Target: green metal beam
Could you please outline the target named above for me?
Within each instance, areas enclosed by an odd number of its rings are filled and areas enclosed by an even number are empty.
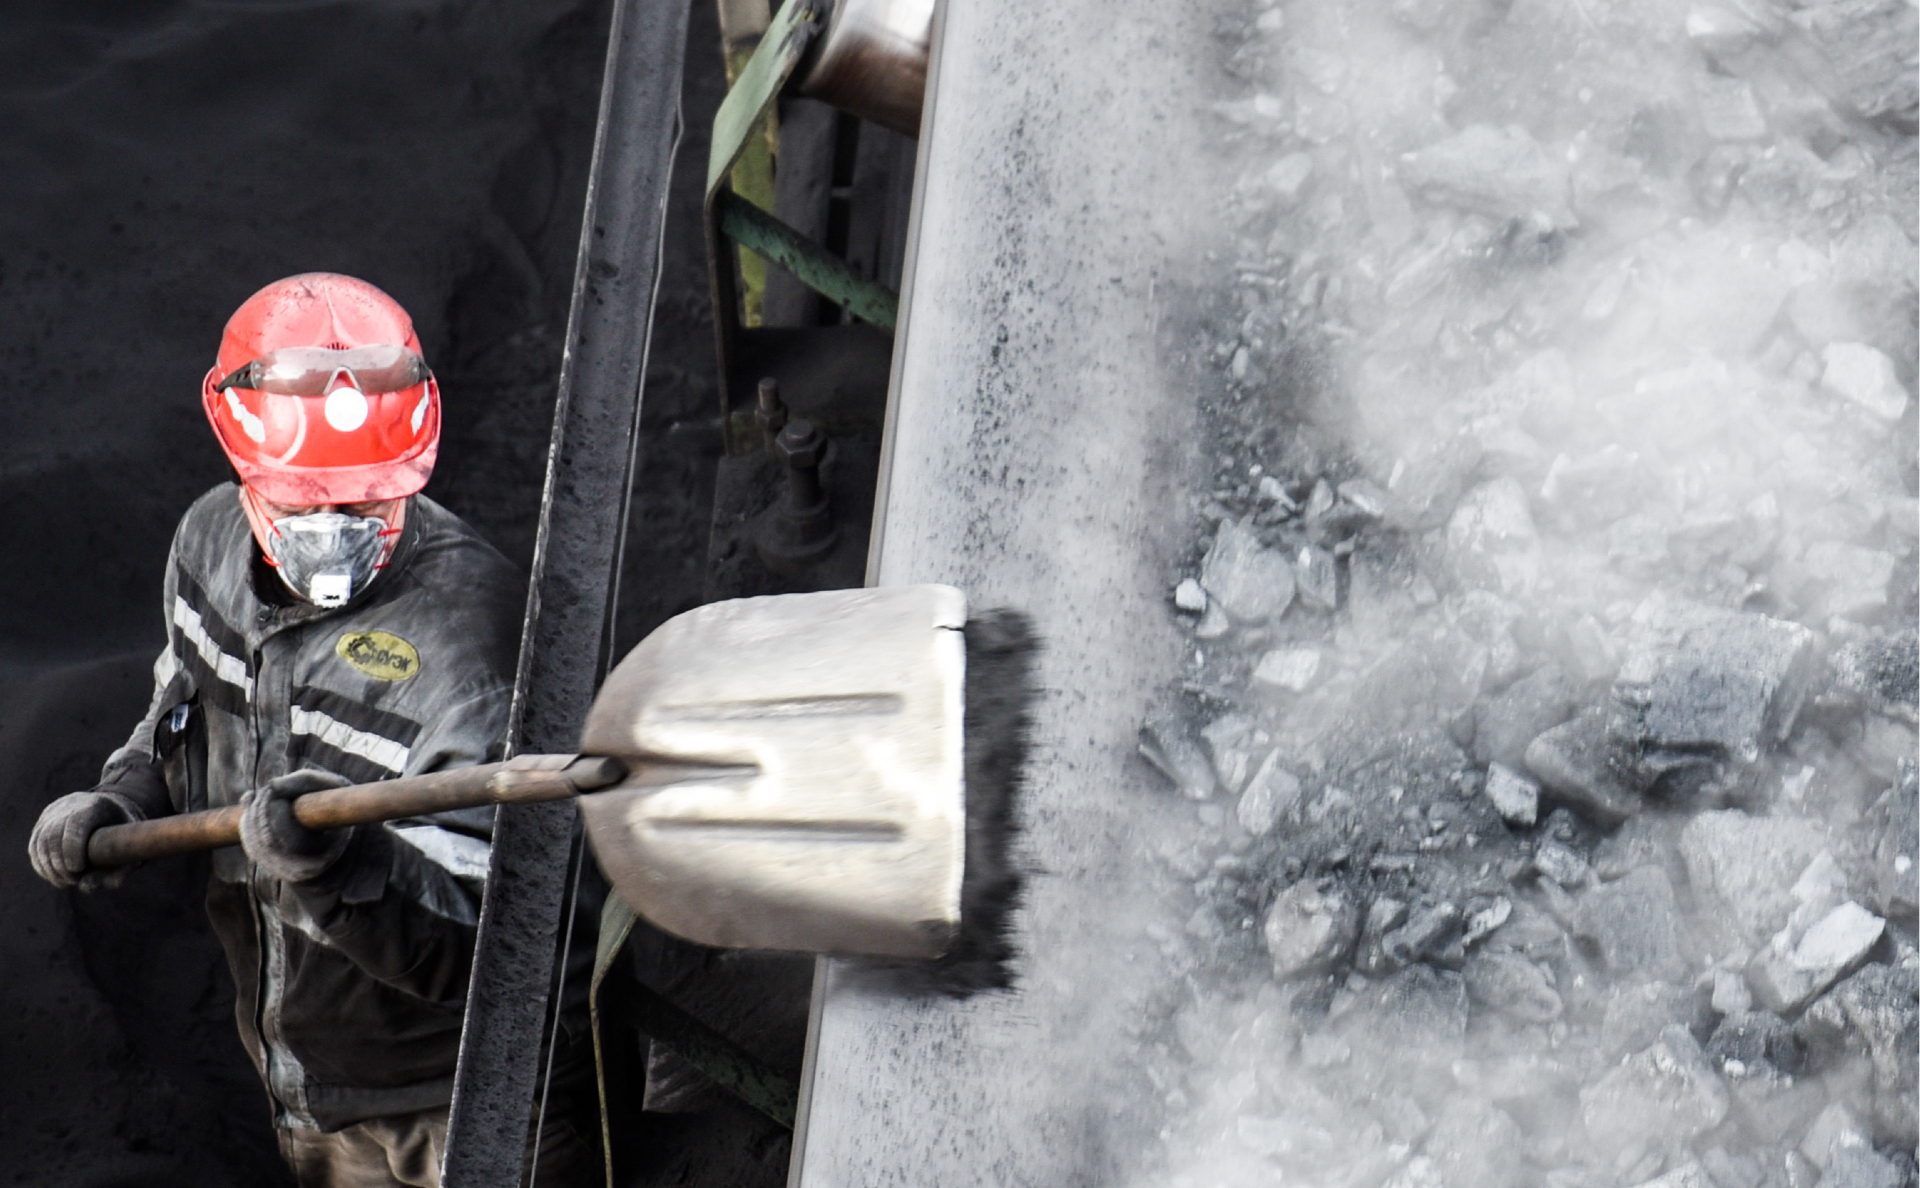
[[[787,0],[775,17],[718,109],[714,121],[706,183],[709,202],[720,188],[736,158],[740,155],[766,107],[773,102],[810,44],[821,20],[821,5],[815,0]]]
[[[886,287],[857,274],[848,263],[803,234],[731,192],[722,189],[712,200],[718,228],[727,238],[787,270],[798,280],[840,305],[856,317],[886,331],[894,330],[898,314],[898,295]]]

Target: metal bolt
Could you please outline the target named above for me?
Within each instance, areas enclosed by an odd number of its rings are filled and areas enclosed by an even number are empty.
[[[755,417],[762,429],[765,440],[772,442],[788,422],[788,411],[781,399],[777,380],[770,376],[759,379],[757,387],[757,402]]]
[[[818,470],[828,443],[825,434],[809,421],[795,418],[781,430],[773,445],[787,466],[789,506],[796,512],[805,512],[824,502],[824,495]]]
[[[785,493],[763,517],[756,535],[756,545],[763,561],[776,572],[796,572],[831,552],[838,539],[829,501],[821,479],[820,466],[829,447],[829,438],[815,425],[804,419],[791,419],[772,441],[772,450],[786,468]]]

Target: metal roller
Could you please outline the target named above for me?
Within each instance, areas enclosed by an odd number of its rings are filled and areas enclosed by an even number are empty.
[[[928,67],[934,0],[840,0],[832,6],[825,30],[819,36],[799,87],[802,93],[912,137],[919,134]]]

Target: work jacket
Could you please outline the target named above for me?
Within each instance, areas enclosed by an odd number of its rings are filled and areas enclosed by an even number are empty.
[[[232,484],[222,484],[196,501],[176,531],[163,593],[168,642],[155,664],[155,692],[148,714],[107,764],[102,786],[122,788],[151,813],[226,806],[280,775],[303,768],[320,768],[358,783],[490,761],[502,755],[526,586],[511,564],[456,517],[423,496],[414,496],[390,562],[345,606],[326,610],[292,598],[260,555]],[[490,808],[357,829],[340,860],[315,881],[281,884],[232,847],[214,852],[206,906],[234,974],[239,1032],[274,1101],[278,1125],[334,1130],[360,1120],[441,1106],[448,1103],[489,853]]]

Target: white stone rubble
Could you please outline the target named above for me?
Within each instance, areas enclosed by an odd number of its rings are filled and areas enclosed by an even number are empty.
[[[1313,648],[1289,648],[1270,651],[1263,656],[1254,670],[1253,679],[1256,683],[1297,692],[1305,691],[1313,682],[1321,667],[1321,652]]]
[[[1784,1014],[1795,1013],[1856,967],[1879,940],[1885,929],[1885,921],[1850,901],[1834,908],[1805,931],[1795,944],[1785,930],[1756,957],[1747,974],[1757,999],[1771,1010]]]
[[[1196,834],[1158,849],[1176,886],[1166,980],[1139,1010],[1174,1034],[1155,1070],[1171,1157],[1139,1175],[1185,1188],[1276,1182],[1432,1188],[1888,1188],[1911,1180],[1915,1132],[1916,903],[1915,796],[1914,614],[1920,507],[1914,493],[1916,10],[1909,0],[1516,3],[1231,1],[1205,10],[1223,54],[1221,207],[1208,244],[1216,290],[1168,321],[1169,361],[1202,382],[1207,478],[1193,528],[1207,561],[1166,613],[1195,646],[1172,685],[1205,729],[1205,780],[1239,799],[1165,811]]]
[[[1899,379],[1893,362],[1886,354],[1868,344],[1847,342],[1827,344],[1822,353],[1824,367],[1820,381],[1826,389],[1849,400],[1887,422],[1899,421],[1910,399]]]
[[[1540,788],[1537,782],[1497,762],[1489,766],[1486,783],[1486,794],[1503,819],[1516,825],[1531,826],[1537,822]]]
[[[1293,571],[1284,556],[1262,545],[1253,530],[1238,521],[1223,522],[1204,561],[1200,581],[1206,592],[1233,620],[1251,623],[1272,619],[1284,612],[1294,595]]]
[[[1176,586],[1173,595],[1175,605],[1182,610],[1197,614],[1206,611],[1210,603],[1206,592],[1194,578],[1182,579]]]

